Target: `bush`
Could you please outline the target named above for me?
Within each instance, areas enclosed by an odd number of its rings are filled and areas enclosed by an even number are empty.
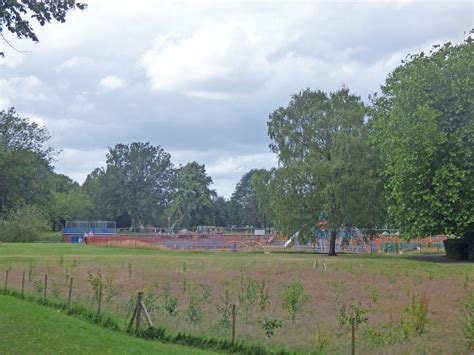
[[[47,222],[44,216],[38,208],[34,206],[23,206],[9,212],[4,220],[0,220],[0,242],[33,242],[38,240],[41,231],[47,229]]]
[[[296,315],[302,311],[305,304],[309,299],[309,295],[305,294],[304,287],[302,283],[298,280],[293,280],[285,284],[282,292],[281,297],[283,309],[287,311],[291,316],[292,320],[292,324],[294,324],[296,317]]]
[[[412,301],[405,309],[401,321],[401,326],[406,337],[407,337],[413,334],[419,335],[425,332],[428,319],[428,312],[429,300],[426,294],[422,292],[422,294],[413,296]]]

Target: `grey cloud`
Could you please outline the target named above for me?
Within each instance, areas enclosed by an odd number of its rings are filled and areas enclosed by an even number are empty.
[[[387,74],[394,69],[408,52],[428,48],[437,41],[461,41],[464,32],[472,27],[472,2],[454,2],[418,3],[414,2],[298,3],[166,4],[157,8],[152,1],[135,2],[135,12],[129,11],[129,3],[121,0],[113,5],[109,2],[93,2],[85,13],[76,13],[65,23],[39,28],[40,43],[36,45],[22,41],[13,41],[18,47],[32,51],[21,56],[8,54],[0,63],[0,104],[16,106],[19,112],[29,113],[45,123],[52,135],[51,145],[64,150],[56,165],[57,170],[81,181],[95,167],[103,164],[106,148],[120,142],[149,141],[171,151],[176,165],[196,160],[207,165],[219,193],[229,196],[243,172],[251,168],[270,167],[276,164],[276,158],[269,152],[266,122],[270,112],[288,103],[291,95],[307,87],[325,90],[336,90],[344,83],[355,93],[364,97],[377,90]],[[117,76],[128,84],[119,90],[103,91],[97,85],[105,76]],[[150,73],[143,64],[143,56],[149,52],[153,54],[148,65],[163,64]],[[163,55],[163,50],[155,46],[158,38],[163,38],[171,50]],[[168,86],[162,85],[165,78]]]

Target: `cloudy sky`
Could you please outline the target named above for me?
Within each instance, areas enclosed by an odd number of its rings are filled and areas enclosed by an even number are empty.
[[[55,169],[82,183],[89,172],[104,164],[107,147],[135,141],[148,141],[169,151],[176,166],[194,160],[205,164],[219,194],[229,197],[240,177],[251,168],[269,168],[276,165],[276,157],[269,151],[266,124],[269,113],[288,103],[291,95],[307,87],[329,91],[338,89],[344,84],[364,99],[379,88],[388,73],[394,69],[407,54],[430,49],[432,44],[462,41],[467,31],[474,27],[474,9],[472,1],[429,2],[425,1],[300,2],[252,1],[228,2],[109,0],[84,0],[90,5],[85,12],[72,11],[64,24],[51,24],[37,30],[40,44],[18,39],[4,30],[5,37],[25,54],[13,51],[3,42],[0,48],[6,55],[0,62],[0,110],[14,105],[19,113],[47,126],[52,136],[51,145],[61,151]]]

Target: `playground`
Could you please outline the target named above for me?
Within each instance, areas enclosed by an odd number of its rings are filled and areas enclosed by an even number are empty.
[[[315,231],[313,240],[303,243],[298,242],[299,230],[291,236],[282,235],[272,228],[234,227],[236,228],[208,226],[202,226],[195,228],[185,228],[178,230],[170,230],[165,228],[153,227],[138,229],[117,230],[114,221],[72,221],[66,223],[63,233],[63,241],[71,243],[82,243],[99,246],[136,248],[182,250],[214,250],[240,252],[251,251],[305,251],[319,253],[327,253],[329,249],[329,233],[328,229]],[[443,241],[447,236],[437,236],[407,240],[399,238],[397,230],[385,230],[371,231],[370,237],[366,231],[355,228],[340,228],[336,240],[336,252],[397,254],[412,253],[440,253],[444,251]]]
[[[231,303],[237,306],[236,336],[238,340],[257,343],[276,349],[284,348],[300,352],[308,352],[322,349],[329,353],[350,353],[351,340],[347,317],[355,312],[358,317],[356,344],[359,353],[455,353],[468,354],[463,338],[463,304],[473,287],[474,265],[467,263],[440,263],[427,261],[418,254],[388,255],[384,253],[345,254],[332,258],[317,254],[299,252],[295,249],[286,252],[246,253],[176,250],[157,250],[134,248],[101,247],[76,243],[56,244],[3,244],[0,248],[0,283],[20,291],[24,274],[24,292],[43,295],[45,274],[48,281],[46,298],[66,300],[72,278],[72,301],[96,309],[98,284],[102,287],[102,311],[111,314],[124,324],[128,323],[135,294],[142,289],[153,323],[176,333],[180,332],[205,337],[229,338],[231,330],[226,326],[225,308]],[[301,286],[304,300],[293,316],[285,305],[285,291],[297,280]],[[408,306],[422,299],[426,308],[421,327],[415,333],[406,323],[411,316]],[[270,335],[264,330],[265,319],[275,319],[281,322]],[[8,269],[8,281],[4,276]]]

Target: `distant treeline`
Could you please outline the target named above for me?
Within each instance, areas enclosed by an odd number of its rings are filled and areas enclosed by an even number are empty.
[[[299,229],[302,239],[312,238],[319,221],[324,220],[334,233],[342,225],[370,229],[382,224],[390,224],[400,228],[404,236],[443,234],[466,235],[474,224],[474,84],[474,43],[469,37],[462,44],[435,46],[429,54],[422,53],[408,56],[388,77],[379,94],[369,98],[369,103],[365,103],[345,87],[331,93],[307,89],[293,95],[287,106],[278,108],[270,115],[267,123],[271,150],[278,155],[279,167],[269,170],[252,170],[243,175],[231,198],[227,200],[211,189],[212,179],[207,174],[204,166],[195,161],[179,167],[173,165],[171,155],[158,145],[147,143],[118,144],[108,150],[105,167],[99,167],[90,173],[82,186],[53,170],[54,150],[45,148],[49,135],[47,129],[20,117],[12,107],[0,112],[0,238],[11,225],[23,225],[23,219],[44,221],[53,229],[60,229],[66,220],[116,220],[120,226],[174,226],[221,225],[274,226],[284,233],[293,233]]]

